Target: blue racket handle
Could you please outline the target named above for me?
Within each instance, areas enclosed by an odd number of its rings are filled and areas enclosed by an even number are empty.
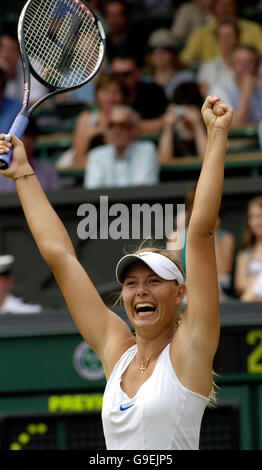
[[[19,138],[23,136],[25,130],[28,124],[29,120],[25,115],[19,114],[15,119],[9,131],[9,134],[13,134]],[[4,170],[8,168],[9,168],[12,157],[13,149],[11,149],[8,154],[4,154],[0,155],[0,170]]]

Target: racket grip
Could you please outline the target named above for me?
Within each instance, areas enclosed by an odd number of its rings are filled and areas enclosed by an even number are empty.
[[[23,135],[26,128],[28,124],[29,120],[25,115],[19,114],[15,119],[8,133],[13,134],[20,139]],[[9,168],[12,157],[13,151],[13,147],[9,152],[8,154],[4,154],[0,155],[0,170],[5,170]]]

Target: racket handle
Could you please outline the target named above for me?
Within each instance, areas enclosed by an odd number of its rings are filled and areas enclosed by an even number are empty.
[[[23,135],[26,128],[28,124],[29,120],[25,115],[19,114],[15,119],[8,133],[13,134],[20,139]],[[12,157],[13,151],[13,147],[9,152],[8,154],[4,154],[0,155],[0,170],[5,170],[9,168]]]

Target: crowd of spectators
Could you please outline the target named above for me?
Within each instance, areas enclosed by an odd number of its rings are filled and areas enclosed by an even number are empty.
[[[257,129],[258,141],[262,146],[262,26],[259,22],[245,18],[237,0],[196,0],[175,2],[171,0],[162,1],[146,0],[90,0],[90,4],[102,19],[106,32],[106,54],[103,66],[95,78],[83,87],[48,101],[44,106],[56,108],[62,104],[75,105],[80,103],[85,107],[76,117],[71,135],[72,146],[59,155],[55,163],[43,161],[36,155],[34,146],[42,131],[34,119],[23,137],[31,163],[44,189],[58,190],[63,185],[58,173],[62,169],[80,169],[83,173],[83,188],[95,188],[146,185],[153,185],[160,182],[160,166],[188,156],[202,162],[206,141],[206,132],[201,114],[201,108],[206,95],[217,95],[234,109],[233,128],[243,130],[248,126],[253,126]],[[1,131],[6,132],[22,104],[23,96],[23,76],[15,25],[2,23],[0,30],[0,121]],[[250,203],[247,215],[247,229],[249,233],[237,258],[234,290],[242,300],[262,299],[262,273],[255,283],[254,276],[262,272],[262,203],[259,197]],[[221,288],[221,298],[226,295],[223,289],[231,279],[233,262],[234,240],[221,226],[221,220],[218,220],[216,239]],[[32,77],[30,99],[33,104],[48,91]],[[0,176],[0,192],[14,191],[13,183]],[[133,19],[140,14],[145,22],[136,23]],[[154,29],[148,27],[150,14],[154,21]],[[222,258],[228,268],[221,267]]]

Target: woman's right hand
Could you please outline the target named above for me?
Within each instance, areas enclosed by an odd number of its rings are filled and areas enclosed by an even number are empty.
[[[0,174],[6,177],[13,179],[24,175],[32,172],[32,168],[29,163],[27,157],[23,142],[15,136],[11,134],[11,140],[5,140],[5,136],[8,134],[0,134],[0,155],[8,153],[13,146],[13,151],[11,163],[9,168],[5,170],[0,171]]]

